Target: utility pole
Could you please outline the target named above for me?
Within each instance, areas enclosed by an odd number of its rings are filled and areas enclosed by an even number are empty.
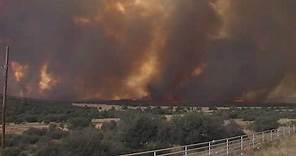
[[[5,116],[6,118],[6,107],[7,91],[7,81],[8,77],[9,61],[9,46],[6,46],[5,51],[6,51],[5,64],[3,67],[4,73],[4,79],[3,94],[2,101],[3,99],[2,108],[2,131],[1,146],[3,150],[5,147],[5,135],[6,121]]]

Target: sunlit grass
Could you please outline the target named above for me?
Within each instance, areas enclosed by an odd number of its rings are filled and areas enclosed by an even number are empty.
[[[265,148],[261,151],[256,152],[255,155],[256,156],[295,156],[296,154],[296,136],[292,137],[286,138],[280,141],[276,142],[272,144],[268,147]]]

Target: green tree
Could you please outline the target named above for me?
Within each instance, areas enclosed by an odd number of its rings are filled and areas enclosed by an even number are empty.
[[[3,155],[4,156],[25,156],[24,152],[23,154],[22,151],[17,147],[13,147],[9,148],[6,148],[3,152],[3,153],[0,151]]]
[[[71,129],[82,128],[88,127],[90,123],[90,119],[83,117],[74,117],[76,118],[72,118],[69,120],[70,126],[69,126]]]
[[[182,117],[174,118],[173,121],[173,134],[175,135],[172,135],[174,144],[181,144],[179,145],[190,144],[200,142],[209,141],[217,139],[219,139],[231,136],[238,134],[239,133],[232,133],[236,131],[229,131],[226,126],[225,123],[224,119],[220,117],[211,116],[202,114],[203,113],[188,113]],[[240,129],[238,127],[234,127],[232,128],[236,128],[238,132],[241,132],[240,134],[243,134]]]
[[[145,116],[140,116],[139,118],[135,120],[133,124],[130,125],[128,129],[124,135],[124,139],[126,143],[127,143],[129,147],[136,149],[142,148],[146,145],[150,143],[155,142],[157,139],[158,129],[160,125],[160,122],[158,118],[154,118],[151,116],[143,115]]]
[[[103,135],[96,130],[92,128],[88,128],[81,130],[72,132],[63,142],[63,150],[66,152],[62,152],[66,155],[77,156],[108,156],[116,154],[118,154],[118,151],[116,151],[110,146],[103,141]]]
[[[268,115],[270,116],[261,116],[257,117],[253,124],[252,125],[253,129],[257,132],[259,132],[269,130],[275,129],[279,127],[278,119],[279,118],[272,115]]]

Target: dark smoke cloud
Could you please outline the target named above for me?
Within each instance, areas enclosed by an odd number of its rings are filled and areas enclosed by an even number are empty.
[[[244,41],[218,40],[212,43],[208,49],[207,64],[204,75],[201,77],[191,80],[191,82],[185,86],[181,92],[182,96],[191,99],[200,99],[205,100],[210,99],[214,100],[215,98],[220,99],[231,99],[239,97],[251,91],[265,89],[272,86],[282,78],[282,63],[278,63],[276,58],[258,55],[260,52],[254,44]],[[256,98],[263,98],[267,93],[262,93]]]
[[[290,72],[295,72],[295,39],[296,35],[294,30],[296,13],[294,9],[296,5],[295,1],[291,0],[278,1],[276,0],[264,0],[260,1],[256,0],[231,0],[230,5],[224,18],[225,29],[227,36],[222,39],[210,39],[208,33],[212,33],[213,29],[204,29],[194,24],[204,25],[208,28],[213,28],[213,25],[219,25],[219,21],[211,8],[203,6],[201,1],[193,1],[197,6],[193,5],[190,1],[181,1],[189,6],[177,11],[181,20],[175,19],[177,29],[172,32],[165,49],[164,70],[160,85],[160,96],[168,93],[175,97],[182,97],[182,99],[206,100],[213,99],[231,99],[240,97],[264,100],[274,88],[278,86],[286,75]],[[189,77],[193,69],[203,61],[207,63],[204,74],[200,77]],[[209,9],[196,9],[198,5]],[[195,17],[203,17],[207,20],[201,20]],[[249,97],[250,93],[256,94]],[[209,3],[203,2],[208,6]],[[180,87],[180,81],[183,85]]]
[[[273,0],[266,1],[264,0],[260,1],[252,0],[245,1],[241,0],[237,1],[233,0],[231,2],[231,9],[229,9],[235,13],[230,18],[230,24],[229,32],[232,40],[240,40],[253,42],[256,48],[256,57],[255,76],[256,74],[255,80],[251,83],[252,88],[267,88],[265,95],[268,94],[275,87],[277,87],[284,77],[289,74],[296,72],[294,57],[296,59],[295,50],[296,32],[294,29],[296,25],[296,12],[294,8],[296,7],[296,2],[292,0],[285,0],[281,1]]]
[[[166,96],[174,97],[175,91],[180,87],[181,83],[185,81],[191,76],[194,69],[200,64],[201,64],[205,56],[207,50],[206,49],[210,36],[215,32],[216,32],[219,25],[219,19],[214,9],[210,4],[208,0],[188,0],[184,1],[176,1],[176,7],[171,18],[168,23],[168,38],[164,47],[160,55],[160,61],[161,63],[160,68],[161,74],[156,79],[149,87],[153,97],[156,98],[162,98]]]
[[[130,75],[135,73],[147,58],[150,46],[155,37],[155,30],[162,26],[166,31],[156,37],[163,37],[165,41],[163,47],[156,49],[157,58],[156,73],[145,86],[151,97],[158,100],[163,99],[187,100],[231,99],[239,97],[265,100],[277,88],[282,85],[281,90],[287,86],[283,81],[289,77],[289,83],[296,72],[295,58],[296,42],[296,0],[174,0],[168,1],[173,7],[173,12],[166,10],[147,15],[139,7],[129,7],[127,11],[122,8],[118,10],[114,9],[118,0],[54,0],[50,1],[30,0],[0,0],[0,42],[9,42],[12,46],[12,59],[22,64],[28,64],[30,68],[26,76],[22,81],[17,83],[11,78],[10,92],[15,95],[20,90],[28,92],[27,96],[55,98],[80,98],[87,97],[110,98],[118,97],[125,98],[137,95],[137,91],[130,88],[126,85],[126,81]],[[38,84],[40,80],[40,71],[45,63],[48,63],[48,72],[58,77],[59,83],[45,92],[38,91]],[[221,1],[226,1],[230,4],[222,16],[214,5]],[[205,66],[201,74],[197,76],[192,74],[201,65]],[[119,1],[129,6],[132,0]],[[160,21],[165,19],[166,14],[169,14],[167,21]],[[28,86],[34,89],[30,94]]]
[[[43,1],[37,0],[9,0],[5,1],[1,0],[5,5],[0,18],[0,36],[3,38],[10,38],[14,40],[12,44],[12,59],[24,64],[30,64],[30,70],[26,79],[22,83],[38,86],[39,73],[40,69],[45,62],[49,62],[49,71],[63,80],[53,89],[47,93],[49,97],[68,98],[90,96],[94,96],[98,93],[100,97],[111,98],[115,95],[123,95],[129,92],[124,85],[123,81],[136,66],[142,61],[143,53],[150,41],[155,18],[138,16],[134,13],[133,17],[126,19],[119,12],[104,10],[105,6],[109,5],[109,1],[99,0],[87,0],[83,1],[77,0],[72,1],[64,0]],[[97,14],[103,15],[101,21],[89,21],[93,24],[80,25],[75,23],[74,17],[88,18],[91,20],[96,18]],[[118,39],[114,36],[107,34],[107,30],[122,35],[123,40]]]

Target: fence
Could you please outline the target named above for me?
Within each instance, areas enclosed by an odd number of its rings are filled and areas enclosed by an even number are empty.
[[[296,129],[293,125],[288,127],[282,127],[278,129],[275,129],[257,133],[229,138],[207,142],[200,143],[188,145],[169,148],[150,151],[129,154],[119,155],[122,156],[234,156],[239,155],[250,152],[254,149],[259,149],[265,144],[281,138],[295,134]]]

